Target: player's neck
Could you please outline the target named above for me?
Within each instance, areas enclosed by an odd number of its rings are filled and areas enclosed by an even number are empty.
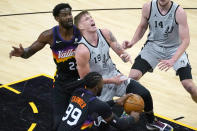
[[[86,89],[96,96],[97,94],[96,90],[94,88],[92,89]]]
[[[158,7],[161,13],[164,15],[168,12],[172,4],[171,0],[168,4],[164,5],[163,6],[158,3]]]
[[[98,35],[96,31],[94,32],[83,32],[83,35],[89,43],[95,46],[97,45],[98,39]]]
[[[60,26],[59,27],[59,32],[61,36],[64,40],[70,40],[72,38],[73,34],[73,28],[71,28],[67,29]]]

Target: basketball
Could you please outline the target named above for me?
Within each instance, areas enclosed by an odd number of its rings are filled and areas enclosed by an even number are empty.
[[[132,94],[134,95],[128,97],[124,104],[124,109],[127,114],[128,114],[132,111],[138,112],[142,112],[144,109],[144,102],[142,97],[136,94]]]

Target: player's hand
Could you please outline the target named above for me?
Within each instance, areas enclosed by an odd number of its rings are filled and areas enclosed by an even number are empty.
[[[131,113],[130,111],[130,116],[132,116],[134,118],[135,122],[138,122],[140,117],[140,113],[138,112],[136,112],[132,111]]]
[[[130,94],[127,94],[117,99],[116,98],[116,103],[121,106],[123,106],[125,102],[129,96],[133,95],[133,93],[128,93]]]
[[[127,77],[121,74],[119,75],[118,75],[112,78],[112,83],[117,84],[115,85],[120,85],[120,84],[128,79]]]
[[[160,64],[159,62],[158,66],[161,71],[163,70],[167,71],[175,64],[175,60],[171,59],[167,60],[160,60]]]
[[[130,61],[131,65],[132,63],[131,56],[126,52],[124,52],[124,53],[120,55],[120,57],[123,61],[123,62],[127,63],[126,62]]]
[[[10,59],[12,56],[20,57],[24,52],[24,49],[20,43],[19,48],[17,47],[13,47],[15,46],[11,47],[14,49],[12,50],[11,51],[9,54]]]
[[[133,45],[131,42],[127,41],[123,41],[122,46],[123,49],[131,48]]]

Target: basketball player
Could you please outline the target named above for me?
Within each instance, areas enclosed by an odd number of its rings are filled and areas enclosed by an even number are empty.
[[[197,89],[195,85],[192,80],[191,67],[186,53],[185,52],[188,46],[190,41],[189,30],[187,22],[187,17],[185,12],[182,7],[170,0],[152,0],[152,2],[145,3],[142,9],[142,14],[141,21],[132,39],[129,43],[128,41],[123,42],[123,46],[125,49],[131,47],[139,41],[143,36],[149,25],[150,31],[146,43],[144,47],[135,60],[135,61],[130,72],[129,78],[130,77],[138,81],[147,71],[152,72],[154,68],[158,65],[159,69],[166,71],[173,67],[179,77],[181,82],[183,86],[191,95],[193,100],[197,103]]]
[[[193,100],[197,103],[197,88],[192,79],[191,68],[187,55],[185,51],[189,45],[190,39],[189,30],[187,22],[187,17],[185,12],[182,7],[181,7],[172,1],[168,0],[154,0],[145,4],[144,5],[142,11],[142,18],[140,24],[137,29],[131,42],[126,41],[122,44],[125,49],[131,47],[140,40],[143,36],[149,24],[150,29],[150,33],[149,33],[147,41],[144,47],[136,59],[129,76],[134,79],[138,80],[148,71],[153,71],[157,64],[160,70],[164,70],[166,71],[173,67],[179,77],[182,84],[185,89],[190,93]]]
[[[86,11],[82,11],[74,18],[75,24],[79,29],[81,32],[83,36],[77,48],[75,53],[75,57],[77,62],[77,66],[80,77],[82,78],[88,73],[92,71],[95,71],[100,73],[103,77],[104,85],[101,93],[100,100],[105,101],[111,100],[114,96],[122,96],[126,93],[132,93],[139,94],[144,99],[145,105],[145,109],[144,109],[147,114],[146,115],[149,122],[150,123],[152,123],[154,119],[153,108],[153,104],[151,95],[149,91],[139,83],[134,80],[131,79],[127,80],[121,76],[121,74],[117,69],[111,59],[109,55],[109,50],[111,46],[112,50],[126,62],[129,61],[130,57],[129,56],[122,48],[118,43],[116,39],[110,31],[106,29],[97,29],[97,28],[93,19],[90,14]]]
[[[59,24],[59,25],[52,28],[41,33],[37,40],[30,46],[24,49],[20,43],[19,47],[13,47],[13,49],[10,53],[10,58],[13,56],[20,57],[26,59],[30,57],[40,50],[46,45],[49,44],[53,54],[54,61],[57,66],[57,70],[55,75],[54,78],[54,86],[52,94],[53,94],[53,104],[54,116],[53,114],[54,120],[54,130],[57,126],[59,120],[60,121],[69,102],[69,99],[71,95],[71,91],[63,92],[63,91],[62,86],[78,79],[79,77],[78,72],[76,69],[76,61],[74,56],[74,52],[77,46],[77,42],[81,39],[81,36],[79,30],[74,26],[73,25],[73,19],[72,12],[71,14],[72,9],[70,5],[65,3],[61,3],[61,4],[56,5],[54,9],[53,10],[53,15],[55,19]]]
[[[115,101],[112,100],[107,102],[107,103],[102,101],[95,97],[97,96],[102,89],[103,84],[103,80],[101,75],[99,73],[95,72],[89,72],[84,78],[79,81],[78,89],[75,90],[71,98],[70,104],[69,105],[62,119],[62,121],[58,129],[58,131],[79,131],[83,130],[88,131],[96,131],[100,130],[105,131],[111,131],[111,130],[115,131],[115,128],[120,129],[125,131],[125,130],[129,128],[131,129],[131,125],[139,120],[139,113],[135,112],[133,112],[128,116],[123,118],[119,118],[114,114],[113,114],[110,106],[115,105],[113,104],[118,104],[122,106],[127,98],[133,94],[128,94],[120,98]],[[105,121],[106,122],[110,124],[107,129],[100,129],[94,125],[93,124],[96,120],[98,116],[101,116]],[[84,87],[85,84],[85,89]]]
[[[169,0],[154,0],[145,4],[142,10],[142,19],[140,24],[137,29],[131,42],[126,41],[123,45],[124,48],[130,48],[142,38],[149,24],[150,27],[150,32],[148,36],[148,39],[145,46],[141,52],[140,52],[138,57],[137,57],[135,62],[130,73],[130,77],[137,80],[141,78],[143,74],[154,69],[159,62],[158,68],[166,71],[170,68],[173,67],[179,77],[182,84],[185,89],[190,93],[193,100],[197,103],[197,89],[192,79],[191,68],[187,55],[185,51],[189,45],[190,40],[189,31],[186,14],[182,7],[173,2]]]

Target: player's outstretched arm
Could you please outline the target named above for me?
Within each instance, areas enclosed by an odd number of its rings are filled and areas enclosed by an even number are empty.
[[[131,125],[139,120],[139,114],[141,114],[137,112],[133,112],[131,113],[127,116],[123,118],[120,118],[115,115],[112,111],[110,106],[108,106],[110,105],[104,102],[103,102],[99,104],[97,104],[97,108],[99,116],[101,116],[105,121],[106,122],[113,126],[114,127],[118,129],[124,130],[129,129]],[[123,100],[122,98],[121,102]]]
[[[44,31],[43,34],[42,32],[36,41],[30,46],[26,48],[23,48],[23,47],[20,43],[19,47],[14,47],[16,46],[11,47],[14,49],[9,53],[10,59],[13,56],[17,57],[21,57],[26,59],[28,58],[43,48],[46,44],[51,43],[52,45],[52,38],[53,40],[52,34],[52,30],[46,30],[48,31]]]
[[[132,39],[129,43],[129,41],[125,41],[122,43],[122,47],[125,49],[130,48],[140,40],[144,35],[148,27],[148,20],[150,13],[150,8],[151,2],[147,2],[149,3],[144,4],[142,10],[142,14],[140,24],[138,26]]]
[[[177,61],[179,57],[183,54],[189,45],[190,41],[189,29],[187,21],[187,17],[186,13],[182,7],[178,7],[176,14],[176,21],[179,26],[179,33],[181,40],[182,43],[180,45],[178,49],[172,58],[173,59],[176,61]]]
[[[112,32],[106,29],[103,29],[101,30],[103,34],[110,46],[117,55],[121,58],[123,62],[127,62],[132,60],[131,59],[130,55],[126,52],[124,50],[120,44],[118,42]]]

